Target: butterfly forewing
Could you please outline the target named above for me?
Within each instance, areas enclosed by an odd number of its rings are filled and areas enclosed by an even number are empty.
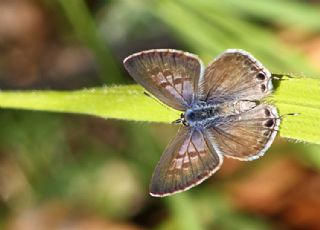
[[[202,70],[202,65],[200,60],[194,55],[185,52],[167,49],[169,50],[153,50],[145,51],[131,55],[124,60],[125,67],[131,76],[148,91],[164,103],[178,110],[184,110],[191,106],[197,95],[199,77]]]
[[[201,99],[208,102],[217,102],[243,100],[260,100],[271,92],[272,88],[271,77],[271,73],[259,62],[247,52],[240,50],[231,49],[224,52],[217,58],[206,68],[204,76],[200,83],[200,89]]]
[[[161,158],[157,166],[153,175],[150,187],[150,194],[154,196],[165,196],[186,190],[200,183],[211,175],[220,168],[223,160],[221,155],[218,154],[214,149],[211,142],[208,139],[202,132],[189,127],[181,127],[177,135],[168,146]]]
[[[269,148],[275,137],[279,126],[280,121],[275,107],[262,104],[248,111],[237,115],[228,116],[222,119],[212,127],[207,128],[206,132],[207,132],[213,142],[216,144],[218,152],[225,156],[242,160],[253,160],[263,155],[268,148]]]

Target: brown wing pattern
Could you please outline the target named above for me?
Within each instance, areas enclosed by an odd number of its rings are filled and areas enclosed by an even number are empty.
[[[194,55],[180,51],[168,49],[166,50],[159,49],[155,50],[149,50],[134,54],[128,57],[123,61],[126,69],[132,77],[148,91],[164,103],[178,110],[184,110],[190,106],[197,91],[198,83],[202,68],[201,60]]]
[[[215,126],[207,129],[208,134],[215,145],[216,148],[219,153],[227,157],[235,158],[241,160],[253,160],[258,158],[263,155],[270,146],[274,139],[275,138],[280,121],[275,107],[262,104],[247,112],[227,117],[223,119]]]
[[[217,101],[234,100],[259,100],[272,91],[271,73],[267,69],[247,52],[240,50],[232,50],[232,49],[224,52],[218,57],[206,68],[204,76],[200,83],[200,89],[201,99],[208,101],[213,100]]]
[[[211,175],[220,168],[223,160],[221,155],[217,154],[212,145],[205,135],[202,132],[194,130],[188,127],[181,127],[177,135],[168,146],[161,158],[157,166],[153,175],[150,187],[150,194],[154,196],[165,196],[186,190],[200,183]]]

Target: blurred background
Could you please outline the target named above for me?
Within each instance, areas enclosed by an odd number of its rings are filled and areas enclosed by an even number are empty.
[[[163,124],[150,124],[125,121],[107,120],[89,116],[25,111],[0,110],[0,229],[11,230],[34,230],[53,229],[62,230],[103,229],[222,229],[320,229],[320,148],[313,145],[278,138],[264,157],[254,162],[242,162],[226,159],[221,170],[205,182],[189,191],[169,198],[151,198],[148,193],[148,185],[154,168],[166,145],[176,132],[177,127]],[[320,1],[316,0],[201,0],[197,1],[189,0],[134,0],[0,0],[0,90],[50,89],[69,90],[108,85],[130,84],[134,83],[122,67],[122,60],[133,52],[158,48],[175,48],[198,54],[206,64],[214,57],[228,48],[240,48],[249,51],[274,73],[283,73],[314,77],[320,76]]]

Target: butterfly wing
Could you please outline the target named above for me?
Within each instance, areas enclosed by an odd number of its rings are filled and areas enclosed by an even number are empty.
[[[205,71],[204,76],[199,83],[200,85],[200,98],[205,101],[209,102],[211,101],[215,102],[241,100],[260,100],[271,92],[272,89],[271,74],[263,65],[247,52],[240,50],[231,49],[226,51],[219,56],[210,64],[208,66]]]
[[[136,82],[140,84],[149,92],[155,96],[164,103],[178,110],[184,110],[190,106],[196,97],[199,78],[203,69],[201,61],[197,56],[185,52],[169,49],[160,49],[156,50],[150,50],[137,53],[127,57],[124,61],[124,65],[126,69]]]
[[[223,160],[222,156],[215,151],[212,144],[204,134],[200,131],[195,130],[189,127],[184,127],[184,126],[179,129],[178,135],[174,138],[166,149],[159,162],[152,177],[150,188],[150,194],[153,196],[165,196],[186,190],[202,182],[219,169]]]
[[[237,115],[232,115],[222,118],[206,130],[207,133],[211,141],[215,143],[215,147],[219,153],[227,157],[235,158],[241,160],[253,160],[262,156],[272,143],[276,135],[280,122],[276,109],[276,108],[270,105],[261,104],[251,110]]]

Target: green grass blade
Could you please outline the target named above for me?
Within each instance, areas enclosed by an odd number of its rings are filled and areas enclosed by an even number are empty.
[[[4,108],[27,109],[43,111],[63,112],[72,113],[76,113],[92,115],[110,119],[120,119],[137,121],[160,122],[166,122],[168,123],[179,118],[180,112],[174,110],[164,105],[159,103],[154,98],[144,95],[143,90],[140,86],[134,85],[129,85],[126,86],[95,88],[73,91],[4,91],[0,92],[0,107]]]
[[[314,4],[308,4],[302,1],[295,1],[273,0],[262,0],[258,1],[254,0],[244,0],[240,1],[236,0],[227,0],[223,1],[219,1],[223,4],[229,5],[230,8],[237,9],[238,12],[244,12],[266,20],[273,21],[277,23],[281,23],[287,25],[297,27],[302,27],[308,29],[312,31],[319,30],[320,26],[319,16],[320,14],[320,5],[316,3]]]
[[[159,3],[156,9],[153,13],[161,20],[171,27],[174,35],[181,39],[181,41],[186,43],[191,47],[197,46],[196,47],[201,50],[205,50],[211,54],[210,57],[211,59],[211,55],[216,54],[223,50],[225,46],[224,34],[217,30],[213,27],[206,27],[201,30],[197,27],[203,27],[201,20],[194,16],[192,18],[178,3],[171,1],[164,1]],[[210,33],[215,35],[215,40],[210,37],[207,29],[209,29]]]
[[[109,119],[119,119],[136,121],[157,122],[169,123],[179,118],[181,112],[172,109],[160,103],[155,98],[144,95],[143,90],[140,86],[133,85],[123,86],[97,88],[74,91],[4,91],[0,92],[0,107],[4,108],[27,109],[43,111],[63,112],[85,114],[97,116]],[[320,117],[320,80],[307,78],[292,78],[294,79],[284,80],[280,82],[272,96],[267,100],[277,106],[281,115],[292,113],[300,114],[296,116],[284,116],[280,130],[280,136],[308,142],[320,144],[320,126],[318,120]]]
[[[201,30],[214,40],[215,38],[214,34],[210,34],[211,30],[203,28],[204,24],[208,26],[212,29],[214,27],[220,28],[221,32],[224,36],[223,40],[230,39],[230,45],[223,48],[226,49],[236,47],[240,47],[243,49],[253,53],[268,66],[272,66],[272,69],[277,72],[288,72],[289,70],[295,72],[304,71],[304,73],[313,74],[314,72],[304,59],[297,52],[293,52],[293,50],[280,42],[280,41],[273,33],[254,24],[237,17],[229,17],[230,12],[220,1],[219,4],[212,4],[212,2],[202,1],[201,8],[199,2],[195,2],[190,0],[185,0],[181,5],[188,10],[185,14],[189,14],[189,18],[197,17],[202,18],[202,22],[197,23],[202,26],[196,27],[196,30]],[[298,61],[300,65],[295,65]],[[276,49],[277,53],[274,52]]]
[[[110,84],[115,83],[119,83],[123,77],[117,65],[112,57],[112,53],[108,46],[106,42],[104,42],[101,35],[98,30],[94,19],[90,13],[84,1],[82,0],[59,0],[58,2],[60,5],[78,37],[86,46],[92,50],[96,59],[102,80],[106,83]]]
[[[260,26],[245,20],[229,9],[230,6],[222,1],[210,1],[204,0],[196,1],[188,0],[172,2],[163,0],[157,5],[156,10],[152,12],[171,28],[173,34],[179,38],[196,53],[203,57],[206,62],[211,61],[213,57],[228,48],[241,48],[253,53],[269,67],[276,72],[302,72],[309,75],[316,73],[300,52],[285,44],[270,31],[264,29]]]
[[[290,113],[298,113],[298,116],[285,116],[282,122],[280,133],[281,136],[298,140],[303,141],[320,144],[320,125],[318,121],[320,117],[320,80],[304,78],[298,78],[282,81],[277,89],[270,99],[278,108],[281,114],[284,115]]]

